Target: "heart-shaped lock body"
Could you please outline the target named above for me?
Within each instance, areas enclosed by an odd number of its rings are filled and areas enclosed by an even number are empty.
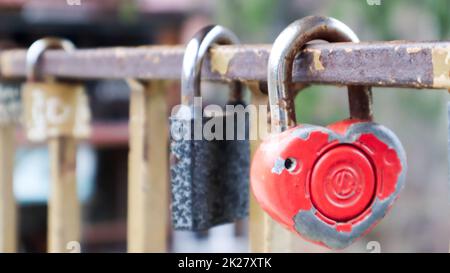
[[[254,157],[259,159],[253,162],[251,170],[251,182],[253,193],[264,210],[273,218],[287,228],[314,242],[333,248],[344,248],[369,231],[386,213],[396,199],[404,183],[406,168],[406,156],[400,141],[390,130],[383,126],[372,122],[364,122],[356,120],[345,120],[326,127],[311,125],[299,125],[280,134],[273,135],[263,142],[257,150]]]
[[[351,118],[324,127],[304,124],[296,125],[292,91],[289,84],[291,80],[293,60],[307,42],[318,39],[334,42],[358,42],[356,35],[340,21],[330,18],[318,16],[310,16],[293,23],[280,34],[273,45],[268,64],[268,86],[272,131],[270,136],[260,146],[255,153],[251,167],[251,184],[254,196],[266,212],[279,223],[308,240],[331,248],[340,249],[346,247],[369,231],[385,215],[396,199],[404,184],[406,169],[406,157],[402,146],[395,134],[385,127],[372,121],[372,98],[370,88],[363,86],[348,86]]]

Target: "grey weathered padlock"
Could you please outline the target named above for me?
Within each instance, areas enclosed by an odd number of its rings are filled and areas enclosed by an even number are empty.
[[[171,119],[171,133],[172,137],[171,146],[172,219],[174,228],[181,230],[204,230],[214,226],[246,217],[248,213],[248,189],[249,165],[248,116],[243,110],[244,118],[236,119],[236,112],[228,111],[216,116],[208,116],[201,105],[200,92],[200,73],[204,57],[213,44],[233,44],[238,42],[236,36],[228,30],[220,26],[208,26],[199,31],[187,45],[183,61],[181,91],[182,106]],[[243,104],[240,83],[235,83],[231,91],[230,100],[227,106]],[[207,136],[203,134],[203,127],[213,123],[220,124],[215,129],[217,138],[212,140]],[[231,132],[226,130],[227,124],[234,130]],[[233,119],[234,126],[230,125]]]

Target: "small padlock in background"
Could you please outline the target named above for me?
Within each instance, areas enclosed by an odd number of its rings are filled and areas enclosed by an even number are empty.
[[[27,51],[27,82],[23,84],[22,89],[23,115],[27,138],[34,142],[47,141],[50,155],[51,188],[48,203],[48,252],[66,252],[71,242],[80,242],[81,230],[81,212],[77,192],[76,169],[76,155],[77,145],[80,139],[88,137],[90,132],[90,114],[88,101],[83,85],[77,82],[59,81],[39,73],[38,65],[44,52],[50,48],[70,51],[74,49],[74,45],[69,41],[56,38],[43,38],[33,43]]]
[[[75,83],[66,83],[51,81],[46,82],[28,82],[23,85],[24,120],[26,128],[27,138],[32,141],[43,141],[48,138],[66,136],[71,136],[75,138],[85,138],[89,136],[90,130],[89,122],[90,120],[90,114],[88,106],[88,99],[84,89],[83,85]]]
[[[239,42],[236,36],[228,30],[220,26],[210,26],[200,30],[187,45],[183,62],[181,100],[183,104],[177,114],[171,117],[171,130],[172,134],[171,149],[172,219],[174,228],[181,230],[205,230],[219,224],[228,223],[246,217],[248,213],[248,194],[249,166],[248,115],[244,114],[246,119],[238,124],[235,112],[226,112],[218,116],[209,116],[202,107],[200,98],[200,72],[204,57],[213,44],[231,44]],[[214,129],[222,132],[221,139],[207,140],[203,135],[203,127],[207,124],[216,121],[224,127]],[[243,105],[241,89],[240,84],[234,84],[231,93],[228,105]],[[240,140],[236,139],[236,134],[227,136],[232,139],[227,140],[226,131],[226,125],[234,119],[234,132],[238,132],[237,127],[242,125],[245,129],[245,136]],[[177,132],[183,132],[181,137],[176,137]],[[198,104],[193,100],[199,100]]]

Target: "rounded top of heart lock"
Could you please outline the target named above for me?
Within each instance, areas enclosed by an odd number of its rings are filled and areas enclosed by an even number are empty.
[[[309,181],[310,187],[311,200],[318,211],[327,217],[338,222],[343,222],[354,218],[363,213],[372,202],[376,189],[376,177],[372,162],[364,152],[354,145],[341,144],[333,147],[323,153],[316,161],[313,167]]]

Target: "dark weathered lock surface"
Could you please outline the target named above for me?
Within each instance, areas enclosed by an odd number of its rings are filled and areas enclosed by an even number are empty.
[[[226,223],[247,216],[248,212],[248,183],[249,161],[249,144],[248,140],[183,140],[173,140],[171,144],[172,160],[171,172],[172,180],[172,210],[173,224],[176,229],[203,230],[219,224]],[[206,124],[214,119],[223,119],[223,123],[236,114],[232,114],[227,117],[203,117],[202,125]],[[184,121],[172,119],[171,127],[179,127]],[[193,128],[195,120],[191,119],[188,123]],[[246,131],[248,132],[248,125]]]
[[[200,96],[200,70],[203,56],[211,45],[217,43],[234,43],[238,41],[231,32],[219,26],[205,28],[199,32],[187,46],[183,64],[182,87],[182,100],[184,108],[178,111],[177,115],[171,118],[171,147],[172,221],[175,229],[190,230],[204,230],[217,225],[234,221],[248,215],[249,148],[248,133],[248,115],[245,115],[245,121],[237,120],[238,115],[235,111],[230,111],[217,115],[203,115],[202,104],[194,106],[194,97]],[[203,129],[210,124],[216,124],[215,131],[215,139],[211,139],[203,134]],[[245,130],[244,136],[237,140],[239,126]],[[240,98],[235,101],[229,101],[230,105],[241,105]],[[235,132],[227,135],[226,125]],[[188,68],[189,62],[192,67]]]

